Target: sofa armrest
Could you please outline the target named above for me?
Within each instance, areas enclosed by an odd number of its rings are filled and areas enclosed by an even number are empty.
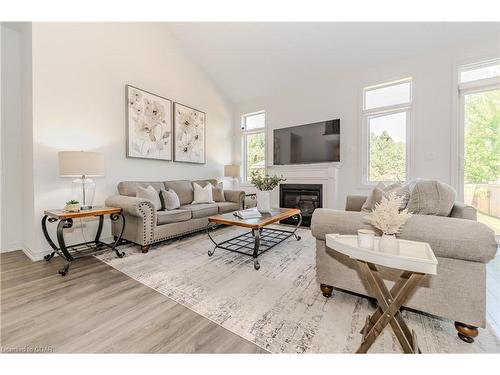
[[[325,235],[334,233],[343,235],[356,234],[358,229],[374,229],[365,218],[366,213],[347,211],[334,210],[334,209],[319,208],[314,210],[311,221],[311,230],[312,234],[316,239],[325,240]]]
[[[121,195],[116,195],[108,197],[105,201],[105,205],[111,207],[118,207],[122,209],[124,214],[134,216],[143,219],[148,225],[152,227],[156,226],[157,216],[156,208],[154,206],[152,202],[146,199]]]
[[[455,202],[451,212],[450,217],[470,220],[477,221],[477,212],[475,208],[471,206],[459,202]]]
[[[357,195],[348,195],[346,201],[346,205],[345,210],[348,211],[361,211],[361,209],[363,205],[367,199],[367,196]]]
[[[429,215],[413,215],[406,223],[399,237],[403,239],[425,242],[429,243],[436,256],[475,262],[487,263],[495,257],[497,250],[497,246],[495,234],[490,228],[483,224],[475,221],[448,217]]]
[[[224,197],[226,201],[238,203],[241,210],[242,209],[244,208],[245,191],[230,190],[224,190]]]

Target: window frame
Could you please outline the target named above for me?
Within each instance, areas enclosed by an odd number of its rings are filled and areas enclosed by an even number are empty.
[[[388,115],[406,112],[406,127],[405,131],[406,149],[406,165],[405,169],[406,181],[409,181],[411,178],[413,126],[412,125],[415,100],[414,99],[415,84],[413,77],[406,77],[406,78],[384,82],[379,84],[367,86],[363,87],[361,91],[361,183],[362,187],[367,187],[371,188],[376,185],[379,181],[369,181],[369,141],[370,133],[368,127],[371,119]],[[366,92],[373,90],[401,84],[410,82],[410,97],[408,102],[368,109],[365,109],[366,105]],[[382,182],[394,182],[396,181],[380,181]]]
[[[260,110],[254,112],[242,114],[241,117],[241,148],[242,152],[241,157],[242,162],[241,175],[242,181],[241,185],[251,186],[252,185],[248,178],[249,178],[247,167],[247,136],[261,133],[264,134],[264,169],[267,170],[267,119],[265,110]],[[264,126],[260,128],[257,128],[249,130],[246,129],[246,119],[252,116],[259,115],[264,113]]]

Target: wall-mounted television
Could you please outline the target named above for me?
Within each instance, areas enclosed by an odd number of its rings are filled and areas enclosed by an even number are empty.
[[[313,163],[336,162],[340,162],[340,119],[336,119],[319,122],[284,128],[274,129],[273,134],[273,153],[274,159],[272,164],[276,165],[307,164]]]

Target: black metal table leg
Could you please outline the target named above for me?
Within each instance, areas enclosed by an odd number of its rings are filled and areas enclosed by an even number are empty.
[[[70,228],[72,225],[72,219],[66,219],[64,220],[60,220],[57,227],[57,237],[59,245],[59,248],[67,262],[67,264],[58,272],[63,276],[65,276],[69,270],[70,264],[73,260],[72,256],[67,249],[64,239],[64,234],[63,232],[64,228]]]
[[[217,242],[215,242],[215,241],[210,234],[210,229],[218,227],[210,224],[206,226],[206,232],[209,238],[212,242],[214,245],[214,247],[211,251],[209,248],[208,253],[208,255],[211,257],[214,253],[216,249],[218,246]]]
[[[259,230],[252,230],[252,233],[254,237],[254,250],[252,255],[254,259],[254,266],[255,270],[259,270],[260,269],[260,265],[258,259],[257,259],[259,251],[260,243],[260,235],[261,231]]]
[[[41,222],[42,228],[43,233],[45,237],[45,238],[53,250],[50,254],[44,256],[45,261],[49,261],[54,257],[55,253],[58,249],[50,237],[48,233],[46,224],[47,220],[52,223],[53,222],[57,221],[57,219],[50,217],[47,216],[49,215],[44,215],[42,219],[42,224]]]
[[[119,258],[121,258],[126,254],[123,252],[118,252],[120,251],[116,248],[119,243],[120,243],[123,233],[125,225],[125,218],[122,212],[118,213],[120,214],[112,214],[111,213],[110,218],[113,222],[121,218],[122,224],[120,232],[113,245],[112,246],[113,251],[114,251]],[[100,218],[99,229],[103,230],[102,229],[102,218],[103,216],[101,214]],[[98,237],[96,237],[96,242],[98,241]],[[100,235],[100,232],[97,233]]]
[[[99,221],[97,230],[95,238],[96,245],[97,244],[100,242],[100,238],[102,231],[104,219],[104,215],[99,215]],[[110,217],[112,216],[114,215],[110,215]]]
[[[295,228],[292,233],[298,242],[299,241],[301,240],[301,236],[296,233],[300,226],[302,222],[302,216],[300,212],[298,215],[299,216],[299,220]]]

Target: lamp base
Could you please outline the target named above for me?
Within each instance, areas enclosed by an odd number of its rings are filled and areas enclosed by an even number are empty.
[[[95,182],[91,179],[82,176],[82,178],[78,178],[72,181],[72,199],[78,201],[81,205],[81,210],[87,210],[92,209],[92,205],[95,192]]]
[[[81,205],[80,210],[90,210],[94,208],[94,206],[88,205],[84,205],[86,206],[82,206]]]

